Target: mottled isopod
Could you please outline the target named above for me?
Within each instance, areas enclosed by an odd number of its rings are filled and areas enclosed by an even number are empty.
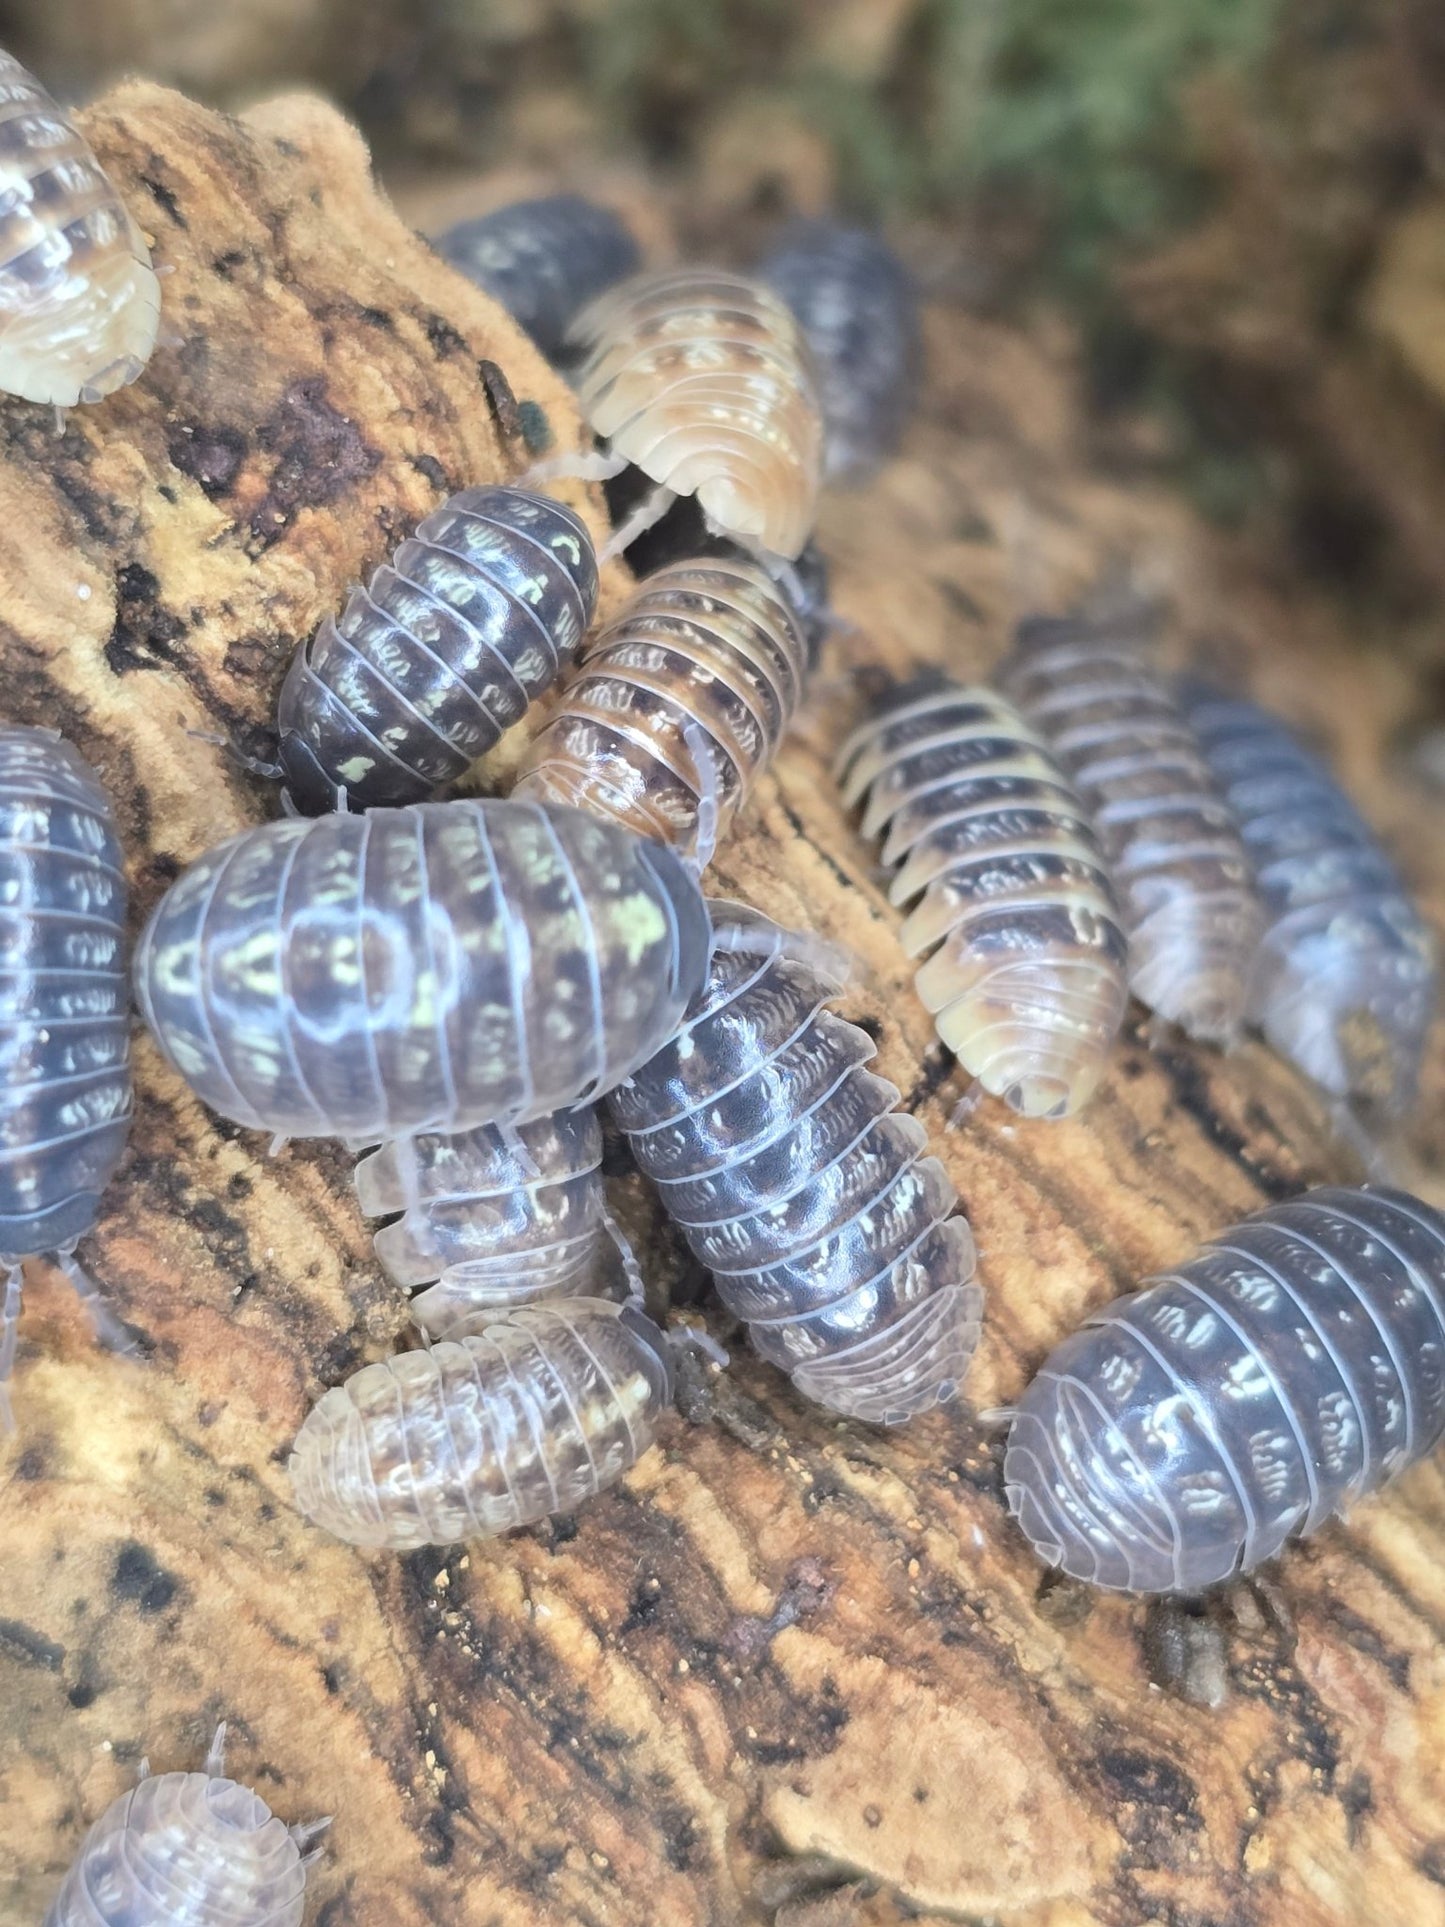
[[[364,1368],[323,1396],[301,1427],[289,1466],[297,1504],[315,1523],[350,1544],[401,1551],[492,1536],[574,1507],[611,1486],[645,1452],[672,1397],[671,1367],[665,1334],[637,1307],[584,1297],[479,1312],[452,1337]]]
[[[254,1791],[223,1776],[225,1725],[218,1730],[203,1772],[145,1775],[136,1787],[118,1797],[94,1823],[44,1920],[44,1927],[300,1927],[304,1911],[308,1841],[330,1823],[323,1821],[287,1827]]]
[[[503,1131],[492,1125],[452,1135],[418,1134],[399,1138],[370,1152],[357,1163],[356,1182],[361,1209],[369,1216],[391,1219],[375,1236],[376,1253],[392,1279],[414,1293],[410,1308],[416,1324],[434,1337],[448,1337],[458,1322],[490,1308],[587,1295],[598,1263],[606,1216],[601,1130],[595,1109],[564,1111]]]
[[[341,794],[360,807],[415,802],[461,774],[512,726],[573,660],[596,608],[597,562],[587,528],[571,510],[545,496],[507,486],[460,491],[430,514],[364,588],[355,587],[340,618],[330,618],[296,654],[281,693],[278,714],[281,767],[296,805],[310,813],[334,808]]]
[[[877,234],[824,219],[794,221],[759,267],[759,276],[781,296],[799,320],[819,373],[825,429],[825,473],[830,480],[862,480],[895,450],[914,399],[921,357],[917,299],[911,276]]]
[[[762,568],[747,560],[702,559],[665,568],[644,581],[614,622],[591,641],[549,722],[530,746],[515,792],[545,802],[572,804],[678,847],[695,842],[703,798],[715,794],[719,834],[748,800],[801,702],[809,655],[807,636],[788,601]]]
[[[930,953],[916,974],[917,988],[943,1040],[984,1089],[1027,1117],[1062,1117],[1078,1110],[1092,1095],[1124,1015],[1127,946],[1101,853],[1076,793],[1041,740],[998,694],[934,677],[900,692],[844,743],[837,767],[850,806],[867,798],[862,829],[869,838],[887,830],[882,862],[894,871],[889,897],[897,905],[914,904],[900,934],[910,955]]]
[[[659,486],[613,545],[623,546],[678,495],[694,494],[714,528],[780,558],[796,558],[813,529],[822,462],[823,427],[817,380],[810,352],[790,309],[769,288],[730,271],[689,267],[646,273],[603,295],[579,315],[571,332],[585,352],[576,382],[583,413],[596,434],[607,439],[614,459],[637,465]]]
[[[124,956],[126,888],[111,806],[93,772],[75,751],[50,730],[0,726],[0,1214],[0,1262],[8,1271],[0,1336],[0,1424],[10,1422],[4,1386],[13,1362],[21,1300],[21,1260],[45,1253],[61,1264],[85,1302],[102,1341],[124,1347],[129,1341],[71,1255],[78,1239],[90,1230],[127,1138],[132,1106],[129,1052],[130,1022]]]
[[[1433,1015],[1436,985],[1435,943],[1375,835],[1322,764],[1267,711],[1190,683],[1182,692],[1189,719],[1241,825],[1267,913],[1267,925],[1251,985],[1251,1015],[1272,1045],[1328,1091],[1385,1115],[1402,1113],[1413,1101],[1424,1040]]]
[[[1043,735],[1079,789],[1110,866],[1129,936],[1129,986],[1147,1007],[1199,1039],[1226,1046],[1234,1042],[1245,1019],[1250,975],[1263,929],[1263,915],[1238,824],[1168,683],[1150,667],[1142,642],[1123,625],[1038,617],[1020,625],[1015,652],[1000,672],[1000,684]]]
[[[637,242],[618,215],[576,194],[567,193],[509,204],[482,216],[457,222],[435,238],[433,245],[454,266],[503,306],[552,360],[561,354],[570,322],[586,303],[637,270],[642,262]]]
[[[973,1281],[975,1247],[952,1185],[916,1119],[895,1109],[897,1088],[863,1068],[876,1050],[869,1036],[822,1007],[843,981],[823,949],[791,937],[756,912],[728,905],[743,947],[718,951],[708,983],[674,1039],[610,1095],[609,1107],[669,1212],[759,1353],[788,1372],[800,1392],[836,1411],[883,1425],[902,1422],[954,1396],[977,1342],[983,1294]]]
[[[414,1132],[459,1132],[484,1123],[515,1124],[590,1099],[654,1054],[704,980],[713,937],[696,878],[671,851],[577,812],[521,801],[465,800],[269,823],[237,835],[191,864],[161,900],[141,938],[134,967],[138,1002],[165,1055],[208,1105],[238,1122],[289,1136],[335,1135],[366,1145]]]
[[[25,399],[61,407],[98,401],[138,378],[154,350],[159,324],[160,290],[144,241],[113,186],[72,119],[13,56],[0,51],[0,387]]]
[[[1020,1402],[1009,1434],[1004,1473],[1010,1507],[1043,1560],[1102,1588],[1153,1593],[1191,1592],[1253,1568],[1433,1450],[1445,1430],[1445,1217],[1401,1191],[1324,1188],[1264,1210],[1205,1245],[1193,1259],[1104,1308],[1053,1351]]]

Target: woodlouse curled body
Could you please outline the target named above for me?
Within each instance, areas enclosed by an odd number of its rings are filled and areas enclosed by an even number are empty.
[[[294,658],[279,700],[280,771],[297,806],[309,812],[331,809],[342,796],[358,807],[418,802],[488,751],[572,662],[592,619],[598,588],[596,556],[586,527],[573,512],[546,496],[501,486],[461,490],[428,515],[364,588],[356,587],[339,617],[329,618]]]
[[[887,831],[881,858],[894,873],[888,894],[895,905],[912,905],[900,935],[910,955],[927,955],[914,980],[941,1038],[983,1088],[1026,1117],[1061,1117],[1079,1110],[1094,1091],[1124,1015],[1127,945],[1104,860],[1079,798],[1040,737],[994,692],[932,677],[900,690],[845,742],[836,767],[849,806],[866,801],[861,831],[868,838]]]
[[[795,559],[812,533],[821,471],[823,428],[816,374],[803,334],[783,301],[761,283],[725,270],[687,267],[644,273],[601,296],[577,317],[571,333],[584,355],[575,381],[582,412],[596,434],[607,439],[616,466],[629,461],[658,484],[650,500],[612,540],[620,548],[665,511],[676,495],[694,495],[714,529],[779,558]]]
[[[330,1823],[325,1820],[289,1827],[275,1817],[257,1793],[223,1775],[225,1726],[218,1730],[202,1773],[145,1774],[137,1786],[115,1799],[90,1828],[57,1896],[45,1914],[44,1927],[300,1927],[304,1910],[308,1842]]]
[[[1268,918],[1251,985],[1250,1013],[1272,1046],[1333,1095],[1387,1117],[1405,1112],[1413,1101],[1424,1041],[1434,1013],[1436,981],[1435,943],[1377,837],[1321,762],[1300,744],[1281,721],[1256,706],[1190,682],[1181,693],[1190,722],[1241,825]]]
[[[914,399],[921,356],[917,293],[903,264],[876,234],[823,218],[792,222],[758,268],[759,277],[781,296],[798,320],[811,349],[819,374],[826,435],[825,473],[831,481],[861,481],[895,450]]]
[[[640,268],[642,258],[636,241],[618,214],[579,195],[567,193],[510,203],[482,216],[457,222],[435,238],[433,245],[456,268],[500,303],[533,339],[543,354],[554,360],[561,354],[573,318],[585,304]]]
[[[1253,1568],[1434,1449],[1445,1430],[1445,1216],[1395,1190],[1322,1188],[1262,1211],[1206,1244],[1196,1256],[1097,1313],[1053,1351],[1020,1401],[1009,1435],[1004,1472],[1010,1507],[1045,1562],[1101,1587],[1150,1593],[1191,1592]]]
[[[983,1293],[974,1283],[974,1242],[952,1186],[916,1118],[894,1109],[899,1091],[864,1068],[876,1049],[868,1035],[822,1007],[842,984],[826,949],[792,937],[755,911],[718,906],[720,947],[707,984],[672,1041],[609,1096],[609,1109],[697,1258],[710,1270],[726,1307],[747,1324],[754,1349],[789,1373],[800,1392],[835,1411],[880,1424],[900,1423],[954,1396],[977,1342]]]
[[[642,582],[617,618],[590,643],[547,724],[530,746],[515,793],[546,802],[572,804],[680,848],[694,843],[705,793],[716,791],[717,834],[747,802],[800,704],[808,668],[808,640],[788,601],[761,568],[748,560],[702,559],[666,567]]]
[[[671,851],[580,813],[522,801],[466,800],[269,823],[237,835],[191,864],[157,906],[138,945],[134,975],[140,1009],[166,1056],[208,1105],[237,1122],[289,1136],[337,1135],[363,1146],[415,1132],[451,1133],[490,1123],[513,1125],[591,1099],[649,1057],[670,1034],[706,974],[713,933],[696,878]]]
[[[126,1141],[131,1119],[130,1024],[124,954],[127,892],[112,810],[93,770],[51,730],[0,725],[0,1063],[5,1077],[0,1102],[0,1263],[8,1272],[0,1331],[0,1425],[10,1422],[5,1385],[13,1362],[21,1300],[21,1262],[28,1256],[48,1253],[62,1266],[87,1305],[102,1341],[124,1349],[130,1342],[73,1258],[75,1243],[91,1229]]]
[[[0,387],[25,399],[62,408],[99,401],[139,377],[154,350],[159,325],[160,289],[143,239],[108,177],[70,117],[16,59],[0,51]]]
[[[1129,986],[1146,1006],[1200,1040],[1228,1047],[1236,1040],[1246,1016],[1251,971],[1263,929],[1263,915],[1238,823],[1167,680],[1149,665],[1143,641],[1126,623],[1036,617],[1019,625],[1014,653],[1000,671],[1000,685],[1049,744],[1079,790],[1109,864],[1129,936]]]

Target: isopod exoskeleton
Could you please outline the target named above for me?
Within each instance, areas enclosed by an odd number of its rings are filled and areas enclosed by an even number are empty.
[[[933,678],[900,691],[846,741],[837,772],[850,807],[866,799],[862,829],[867,838],[887,832],[882,854],[893,904],[912,905],[900,935],[910,955],[927,955],[914,980],[942,1040],[983,1088],[1026,1117],[1057,1118],[1078,1111],[1096,1087],[1126,1010],[1126,943],[1103,858],[1078,796],[1044,743],[997,693]]]
[[[578,812],[522,801],[465,800],[268,823],[231,838],[193,863],[162,898],[139,941],[134,977],[142,1013],[170,1062],[209,1106],[237,1122],[287,1136],[335,1135],[366,1145],[414,1132],[457,1132],[487,1123],[514,1124],[590,1100],[644,1061],[668,1038],[706,974],[713,935],[696,878],[670,850]]]
[[[728,905],[740,947],[719,949],[706,986],[673,1039],[607,1100],[640,1165],[732,1313],[747,1324],[754,1349],[787,1372],[800,1392],[835,1411],[880,1424],[900,1423],[954,1396],[977,1343],[981,1306],[972,1236],[950,1181],[915,1117],[897,1111],[898,1089],[864,1068],[876,1050],[869,1036],[823,1007],[843,985],[823,949],[790,936],[756,912]]]
[[[718,835],[750,796],[801,702],[808,666],[809,642],[789,602],[761,567],[747,560],[704,559],[664,568],[641,583],[615,621],[592,640],[545,727],[530,746],[515,792],[545,802],[572,804],[680,848],[695,842],[704,797],[715,796]]]
[[[147,248],[112,183],[70,117],[13,56],[0,51],[0,387],[25,399],[62,408],[100,400],[138,378],[153,353],[159,325],[160,291]]]
[[[1020,625],[1014,653],[1000,671],[1000,685],[1046,740],[1076,785],[1105,853],[1128,931],[1130,988],[1148,1008],[1200,1040],[1226,1046],[1234,1043],[1245,1019],[1250,976],[1263,928],[1263,913],[1237,822],[1167,681],[1149,666],[1143,644],[1125,625],[1038,617]]]
[[[1043,1560],[1102,1588],[1154,1593],[1192,1592],[1257,1566],[1432,1450],[1445,1432],[1445,1217],[1395,1190],[1323,1188],[1265,1210],[1208,1243],[1194,1258],[1099,1311],[1051,1354],[1020,1401],[1010,1432],[1003,1470],[1010,1507]]]
[[[44,1927],[300,1927],[305,1909],[306,1844],[329,1823],[325,1821],[287,1827],[253,1790],[223,1776],[225,1725],[218,1730],[203,1772],[148,1775],[110,1804],[89,1830],[60,1890],[45,1915]]]
[[[819,374],[825,427],[825,473],[830,480],[862,480],[895,450],[914,399],[921,356],[917,296],[910,276],[899,259],[875,233],[828,219],[794,221],[758,268],[758,273],[789,305],[808,339]]]
[[[298,1505],[313,1522],[349,1544],[402,1551],[496,1535],[583,1503],[613,1484],[647,1449],[673,1394],[665,1334],[639,1309],[585,1296],[477,1314],[471,1331],[366,1367],[325,1394],[307,1417],[296,1440],[289,1468]]]
[[[1386,1116],[1404,1112],[1413,1100],[1423,1047],[1436,1002],[1435,944],[1378,839],[1323,765],[1296,740],[1282,722],[1254,705],[1191,683],[1182,692],[1189,720],[1241,826],[1268,918],[1252,981],[1250,1014],[1274,1048],[1336,1097],[1353,1100]]]
[[[72,1256],[76,1242],[94,1226],[102,1197],[124,1149],[131,1119],[130,1018],[124,954],[127,893],[111,805],[92,770],[72,748],[48,729],[0,726],[0,1196],[0,1264],[8,1271],[0,1330],[0,1425],[10,1422],[5,1386],[13,1361],[21,1299],[21,1263],[28,1256],[47,1254],[61,1265],[84,1300],[103,1342],[124,1346],[129,1342]]]
[[[576,194],[566,193],[508,204],[482,216],[457,222],[435,238],[433,244],[443,257],[503,306],[532,338],[544,355],[555,360],[562,350],[570,322],[587,302],[637,270],[642,262],[637,242],[618,215]]]
[[[391,1219],[374,1238],[376,1253],[393,1281],[414,1294],[409,1307],[417,1326],[435,1337],[448,1337],[458,1322],[487,1309],[589,1294],[598,1263],[607,1210],[601,1171],[602,1136],[594,1108],[555,1113],[503,1132],[493,1125],[450,1135],[412,1134],[373,1149],[356,1165],[357,1194],[364,1214]]]
[[[679,495],[694,495],[715,529],[780,558],[796,558],[813,530],[821,470],[824,425],[810,351],[789,308],[770,288],[729,271],[692,266],[646,273],[603,295],[579,314],[571,332],[585,354],[575,381],[584,417],[616,457],[642,469],[657,485],[650,508],[613,540],[620,546]]]
[[[296,654],[283,686],[278,711],[281,767],[296,805],[309,812],[332,809],[342,795],[358,807],[419,801],[484,755],[572,662],[593,616],[598,590],[597,562],[588,530],[573,512],[547,496],[501,486],[463,490],[432,511],[395,553]]]

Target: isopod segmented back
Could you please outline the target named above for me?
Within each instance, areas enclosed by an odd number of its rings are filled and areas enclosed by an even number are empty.
[[[600,297],[578,316],[571,333],[585,354],[575,382],[584,417],[613,450],[676,495],[694,495],[718,531],[749,541],[780,557],[796,558],[813,530],[822,461],[823,430],[816,374],[805,342],[791,311],[768,287],[728,270],[690,267],[643,273]]]
[[[1004,1472],[1010,1507],[1043,1560],[1102,1587],[1153,1593],[1193,1591],[1258,1565],[1435,1448],[1445,1430],[1445,1217],[1402,1191],[1324,1188],[1264,1210],[1206,1244],[1193,1259],[1104,1308],[1052,1353],[1022,1398],[1009,1435]]]
[[[299,1432],[289,1467],[297,1503],[311,1520],[347,1543],[402,1551],[496,1535],[582,1503],[612,1485],[646,1451],[673,1392],[665,1337],[639,1309],[592,1298],[575,1298],[477,1314],[450,1338],[366,1367],[323,1396]]]
[[[719,834],[746,803],[801,702],[808,665],[808,640],[792,607],[762,568],[747,560],[705,559],[672,565],[645,579],[616,620],[591,641],[550,720],[530,746],[515,793],[577,806],[684,849],[695,843],[703,797],[715,797]]]
[[[293,1136],[339,1135],[357,1143],[523,1121],[591,1099],[654,1054],[705,977],[713,935],[697,881],[671,851],[578,812],[521,801],[466,800],[266,824],[235,836],[191,865],[160,901],[138,945],[134,981],[142,1013],[170,1061],[211,1108],[243,1124]]]
[[[975,1246],[955,1192],[916,1118],[897,1111],[898,1089],[863,1068],[876,1052],[871,1038],[823,1007],[842,985],[823,953],[742,906],[729,905],[719,941],[742,940],[716,955],[708,982],[674,1039],[608,1097],[609,1108],[669,1212],[759,1353],[788,1372],[799,1391],[836,1411],[884,1425],[902,1422],[954,1396],[977,1343],[983,1294],[974,1282]]]
[[[1077,795],[1041,739],[999,695],[934,677],[899,692],[845,742],[836,767],[849,806],[866,801],[861,830],[868,838],[886,831],[882,863],[893,872],[890,900],[911,907],[900,936],[910,954],[927,956],[914,980],[941,1038],[985,1089],[1027,1117],[1061,1117],[1079,1110],[1095,1088],[1124,1016],[1127,946],[1103,858]]]
[[[27,400],[63,407],[98,401],[138,378],[155,348],[160,312],[160,290],[145,243],[115,189],[71,118],[16,59],[0,50],[0,387]]]
[[[1182,695],[1191,725],[1241,825],[1268,917],[1251,987],[1250,1013],[1272,1045],[1333,1095],[1359,1101],[1385,1115],[1403,1113],[1413,1100],[1424,1041],[1433,1016],[1436,993],[1435,943],[1378,839],[1326,768],[1296,740],[1283,723],[1252,703],[1226,698],[1200,684],[1186,684]]]
[[[1073,780],[1089,813],[1111,870],[1129,935],[1129,986],[1146,1006],[1201,1040],[1227,1046],[1235,1040],[1245,1019],[1251,970],[1263,928],[1263,916],[1238,824],[1167,681],[1150,666],[1143,642],[1124,625],[1039,617],[1020,624],[1014,653],[1000,671],[1000,685],[1047,741]]]
[[[279,701],[280,759],[291,795],[306,812],[330,810],[343,797],[358,807],[419,801],[484,755],[572,662],[592,619],[598,591],[597,563],[590,536],[578,515],[546,496],[500,486],[461,490],[426,517],[365,588],[354,589],[341,616],[328,619],[294,658]]]

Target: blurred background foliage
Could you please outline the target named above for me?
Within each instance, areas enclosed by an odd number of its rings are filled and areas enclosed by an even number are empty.
[[[1445,9],[1440,0],[0,0],[0,39],[71,97],[135,70],[229,106],[289,84],[322,87],[362,122],[386,182],[420,221],[431,182],[464,183],[499,168],[531,190],[631,172],[661,184],[682,245],[745,257],[763,228],[790,210],[835,206],[881,220],[933,292],[1014,314],[1061,308],[1075,326],[1092,391],[1100,460],[1155,467],[1223,520],[1257,520],[1282,547],[1350,590],[1381,587],[1412,607],[1445,605]]]

